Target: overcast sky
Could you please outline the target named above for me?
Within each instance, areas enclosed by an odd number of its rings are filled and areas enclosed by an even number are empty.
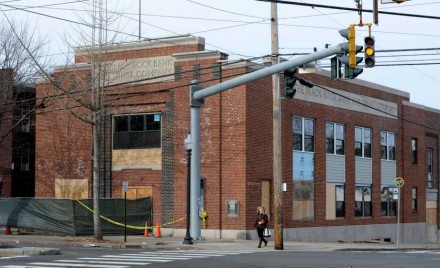
[[[223,51],[228,54],[230,59],[261,57],[270,54],[271,48],[270,23],[270,3],[248,0],[142,0],[140,13],[142,14],[141,33],[142,38],[154,38],[166,36],[189,34],[206,38],[206,49]],[[440,20],[379,14],[379,26],[373,25],[372,34],[376,40],[376,61],[378,66],[366,69],[358,78],[404,91],[410,92],[412,102],[440,110]],[[280,53],[286,54],[303,53],[311,53],[315,47],[319,50],[324,49],[326,44],[334,45],[346,41],[339,35],[338,30],[359,23],[359,16],[356,12],[282,4],[278,4]],[[14,1],[0,0],[0,6],[3,11],[1,15],[19,20],[26,19],[37,27],[38,33],[47,37],[50,41],[50,51],[57,64],[62,64],[64,58],[57,54],[68,52],[65,44],[66,38],[71,42],[79,40],[75,30],[80,27],[76,22],[81,22],[80,17],[87,17],[83,9],[91,9],[92,0],[84,1],[80,4],[78,0],[47,0],[43,1],[29,0]],[[118,31],[117,40],[131,41],[138,40],[139,30],[139,0],[109,0],[107,4],[108,14],[115,17],[115,21],[108,29]],[[379,11],[435,16],[439,17],[440,1],[430,0],[414,0],[399,4],[379,4]],[[357,4],[352,0],[326,1],[310,0],[296,0],[296,2],[355,8]],[[368,33],[368,27],[356,27],[357,45],[363,45],[363,39]],[[364,9],[372,9],[374,0],[363,0]],[[373,18],[372,13],[363,13],[363,22],[372,22]],[[405,50],[412,49],[415,51],[380,52],[380,50]],[[23,9],[14,11],[3,5],[9,5]],[[329,60],[323,59],[321,65],[329,67]],[[84,32],[90,31],[89,27],[82,26]],[[437,48],[436,50],[416,50],[414,49]],[[298,56],[285,55],[286,59]],[[379,66],[379,65],[398,65],[399,66]],[[407,65],[420,63],[425,65]]]

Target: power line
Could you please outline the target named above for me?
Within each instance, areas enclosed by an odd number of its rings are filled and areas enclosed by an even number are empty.
[[[134,93],[128,94],[124,96],[118,96],[117,98],[108,100],[107,104],[116,101],[124,99],[132,98],[150,94],[165,92],[167,92],[176,89],[187,87],[191,85],[191,81],[186,84],[164,88],[153,91],[143,92]],[[246,74],[248,72],[240,72],[242,73],[237,73],[227,76],[222,76],[218,78],[211,78],[213,79],[203,80],[199,81],[201,84],[219,80],[235,77],[237,76]],[[66,107],[62,107],[50,110],[44,109],[44,111],[40,111],[39,114],[58,111],[62,111],[68,109],[72,109],[81,107],[83,106],[79,104],[77,105]],[[242,67],[237,67],[237,69],[244,68]],[[148,84],[151,85],[155,85],[153,84]],[[65,94],[64,97],[66,97]]]
[[[439,129],[426,125],[413,121],[406,119],[397,115],[392,114],[379,109],[361,102],[350,98],[342,94],[336,92],[326,87],[314,84],[307,80],[306,81],[306,82],[312,85],[332,93],[338,96],[346,99],[358,104],[369,108],[376,111],[380,112],[384,114],[409,123],[439,132],[440,132],[440,129]],[[300,79],[303,80],[305,79]]]
[[[202,6],[219,11],[220,11],[231,14],[242,16],[254,18],[262,19],[266,20],[268,18],[264,17],[253,16],[251,15],[243,14],[230,11],[221,9],[207,5],[196,2],[192,0],[186,0],[189,2]]]
[[[170,74],[158,76],[131,81],[105,86],[107,89],[125,85],[136,86],[140,86],[135,83],[144,82],[161,78],[174,77],[177,73]],[[43,96],[38,98],[31,98],[26,100],[36,100],[34,101],[40,100],[64,98],[66,97],[66,93],[58,93],[60,94],[55,94]],[[242,60],[233,61],[224,63],[222,63],[219,67],[231,65],[239,63],[247,60],[242,59]],[[82,89],[80,90],[70,91],[71,94],[81,94],[86,92],[91,89]],[[157,85],[166,82],[171,82],[172,80],[164,81],[149,83],[147,86]],[[0,107],[8,105],[12,106],[16,103],[12,102],[4,103],[0,104]],[[189,70],[178,73],[183,75],[193,73],[193,70]],[[208,66],[206,67],[202,67],[199,69],[200,71],[212,69],[212,66]],[[252,60],[255,60],[261,58],[267,57],[269,55],[264,55],[266,56],[257,57]],[[239,69],[243,67],[236,67],[234,68],[230,68],[229,70]],[[181,78],[184,79],[191,76],[183,77]],[[70,78],[70,76],[68,77],[66,76],[65,78]],[[221,77],[216,79],[221,79]],[[212,80],[207,80],[210,81]],[[144,85],[146,84],[141,84]]]
[[[371,10],[353,8],[349,8],[337,6],[332,6],[316,4],[312,4],[295,2],[279,0],[255,0],[255,1],[276,3],[292,5],[305,6],[311,7],[315,8],[315,7],[331,9],[344,10],[350,11],[361,12],[373,13],[375,11]],[[419,18],[432,19],[439,20],[440,18],[440,17],[434,16],[422,15],[405,13],[401,13],[382,11],[378,11],[379,14],[391,15],[400,16],[414,17]]]

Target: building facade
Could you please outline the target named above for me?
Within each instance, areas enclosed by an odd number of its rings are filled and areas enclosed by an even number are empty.
[[[1,153],[0,158],[0,197],[34,197],[34,167],[35,159],[34,155],[35,149],[35,84],[13,85],[13,69],[2,69],[0,77],[0,149]]]
[[[327,72],[317,71],[297,75],[315,85],[311,89],[298,84],[294,99],[282,99],[282,150],[283,182],[287,184],[283,197],[283,226],[286,239],[316,241],[356,241],[376,239],[396,238],[397,213],[399,209],[403,242],[438,242],[438,178],[440,111],[411,103],[409,93],[358,80],[331,80]],[[100,114],[100,191],[102,197],[122,197],[124,180],[128,182],[128,197],[133,198],[151,196],[153,201],[153,222],[162,222],[164,233],[184,237],[186,202],[186,152],[182,145],[190,129],[189,86],[191,80],[197,79],[204,88],[264,67],[247,61],[228,61],[225,53],[204,50],[204,39],[199,37],[178,37],[108,46],[99,66],[96,62],[96,51],[83,48],[76,51],[74,65],[56,68],[52,77],[37,80],[37,99],[45,97],[45,109],[36,116],[36,197],[76,198],[92,196],[92,127],[79,114],[87,115],[89,93],[98,70],[106,75],[100,81],[105,87]],[[207,98],[201,112],[201,207],[208,215],[203,224],[202,237],[249,239],[257,236],[252,229],[257,206],[263,205],[271,217],[273,208],[272,151],[272,78],[267,77]],[[398,176],[405,181],[400,193],[400,205],[395,198],[395,180]],[[69,89],[69,97],[61,93]]]

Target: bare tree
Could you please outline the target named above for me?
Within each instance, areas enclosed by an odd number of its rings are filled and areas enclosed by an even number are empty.
[[[33,81],[36,75],[40,72],[33,62],[37,59],[40,63],[40,66],[46,68],[48,64],[44,53],[47,46],[45,39],[38,36],[35,31],[37,27],[31,28],[26,21],[19,23],[15,20],[4,17],[0,19],[0,69],[8,69],[12,70],[12,87],[6,87],[4,86],[0,87],[0,128],[2,131],[0,134],[0,145],[11,131],[26,118],[28,118],[31,113],[35,112],[33,108],[27,111],[27,113],[18,115],[12,112],[21,104],[17,102],[17,92],[13,92],[13,88],[19,88],[29,82]],[[14,124],[6,126],[5,120],[10,120]]]
[[[94,0],[90,3],[84,3],[89,11],[86,16],[77,14],[81,26],[88,25],[87,29],[82,28],[77,30],[77,36],[71,39],[80,41],[74,44],[66,41],[69,47],[76,49],[80,48],[81,55],[74,55],[82,58],[83,66],[87,69],[76,70],[76,65],[71,63],[67,58],[66,65],[57,67],[58,71],[51,73],[46,70],[27,43],[21,40],[19,32],[13,30],[14,35],[20,40],[21,45],[26,51],[39,71],[41,77],[52,84],[53,89],[47,89],[42,98],[48,99],[44,113],[51,111],[61,111],[69,113],[85,123],[91,125],[93,148],[91,152],[93,191],[93,203],[94,239],[103,240],[101,225],[100,212],[100,197],[99,158],[101,150],[99,141],[101,121],[112,101],[117,101],[118,97],[112,96],[112,100],[106,100],[106,87],[110,81],[106,77],[108,65],[112,64],[108,61],[108,48],[115,43],[116,35],[109,37],[107,30],[110,24],[117,22],[117,17],[113,17],[115,13],[107,11],[107,1],[101,0]]]
[[[8,19],[5,17],[0,18],[0,69],[12,68],[13,72],[13,85],[21,85],[28,82],[32,82],[39,72],[34,63],[34,59],[38,59],[41,66],[47,66],[46,60],[47,58],[44,54],[47,47],[47,42],[44,38],[40,37],[36,34],[36,26],[31,28],[27,21],[20,23],[13,19]]]

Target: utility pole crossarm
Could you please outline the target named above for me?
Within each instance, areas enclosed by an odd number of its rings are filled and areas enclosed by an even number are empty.
[[[326,49],[309,54],[295,59],[287,61],[262,69],[241,76],[221,83],[216,85],[205,88],[194,93],[193,99],[197,100],[201,100],[205,98],[230,89],[274,74],[282,72],[285,70],[297,67],[307,63],[313,62],[317,60],[325,58],[343,52],[343,50],[341,47],[342,44],[338,44],[338,45],[330,47]]]

